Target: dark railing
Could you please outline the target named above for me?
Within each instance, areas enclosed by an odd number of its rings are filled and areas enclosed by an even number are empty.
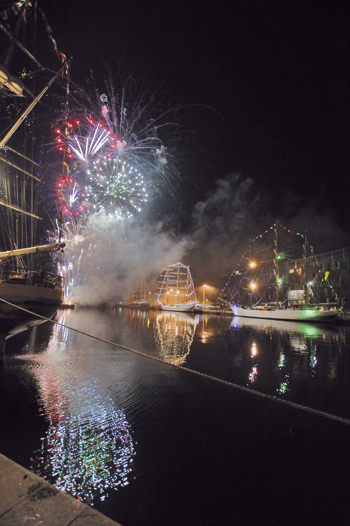
[[[61,289],[63,285],[63,278],[55,273],[48,272],[44,270],[39,271],[31,270],[2,268],[0,266],[0,283],[3,282],[15,284],[29,285],[34,286],[40,286],[50,288]]]

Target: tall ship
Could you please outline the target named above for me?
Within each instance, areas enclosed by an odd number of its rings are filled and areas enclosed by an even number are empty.
[[[45,137],[44,114],[42,109],[38,109],[48,90],[65,71],[66,65],[64,56],[58,50],[45,16],[35,2],[25,0],[21,2],[14,2],[0,9],[0,100],[2,117],[0,127],[0,210],[2,215],[0,237],[0,334],[5,334],[16,326],[26,327],[44,321],[38,316],[51,317],[63,303],[63,286],[61,277],[54,272],[49,272],[48,267],[51,262],[47,256],[50,252],[63,250],[64,243],[41,244],[36,242],[44,235],[42,228],[38,234],[38,224],[42,224],[43,214],[39,215],[40,191],[43,184],[41,144],[50,142]],[[35,48],[41,50],[45,60],[50,46],[52,47],[52,61],[55,65],[46,67],[34,53]],[[41,22],[41,36],[45,33],[46,46],[40,46],[36,38],[36,32],[31,30],[39,18]],[[46,130],[50,133],[50,123],[46,122]],[[30,42],[25,39],[30,36]]]
[[[190,312],[194,312],[197,305],[197,301],[194,283],[190,272],[190,268],[179,262],[174,264],[169,265],[161,275],[158,289],[157,302],[163,311]]]
[[[318,323],[322,322],[329,323],[333,321],[340,315],[336,302],[330,303],[321,303],[314,293],[314,284],[316,280],[327,280],[327,272],[321,269],[317,275],[310,275],[308,264],[310,256],[313,252],[305,234],[296,233],[286,228],[277,221],[272,227],[252,240],[226,285],[231,294],[231,308],[235,317],[269,320],[274,320]]]
[[[146,291],[145,284],[142,279],[138,279],[136,284],[136,288],[133,291],[126,305],[131,308],[138,308],[147,309],[151,306],[146,296]]]

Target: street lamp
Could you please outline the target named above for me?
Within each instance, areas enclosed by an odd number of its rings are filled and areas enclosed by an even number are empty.
[[[253,292],[255,291],[256,287],[256,282],[255,284],[252,280],[250,283],[250,290],[251,288],[250,297],[250,308],[252,308],[252,300]]]
[[[203,286],[203,306],[205,303],[205,289],[207,286],[205,283]]]

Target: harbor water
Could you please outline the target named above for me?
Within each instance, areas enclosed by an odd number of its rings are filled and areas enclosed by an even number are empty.
[[[320,525],[347,524],[349,514],[350,326],[326,327],[308,324],[255,321],[207,314],[168,313],[158,311],[117,308],[108,310],[80,309],[59,311],[56,318],[59,324],[46,323],[7,340],[3,365],[0,371],[0,452],[55,485],[125,526],[210,525]]]

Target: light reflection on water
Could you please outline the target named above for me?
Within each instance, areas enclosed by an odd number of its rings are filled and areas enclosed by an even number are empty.
[[[58,488],[67,492],[83,501],[93,504],[96,499],[104,500],[109,491],[128,484],[133,467],[133,459],[135,452],[130,426],[122,409],[117,409],[111,397],[104,387],[102,378],[95,376],[87,369],[81,366],[81,356],[67,351],[71,335],[68,329],[62,325],[67,323],[65,314],[58,319],[61,325],[54,325],[46,350],[39,354],[31,355],[35,348],[34,330],[26,349],[26,355],[20,357],[30,359],[36,365],[30,368],[30,372],[36,380],[38,388],[37,398],[42,410],[49,422],[48,430],[41,440],[41,449],[35,452],[31,459],[33,472],[53,483]]]
[[[349,417],[349,409],[346,403],[340,404],[342,408],[337,407],[338,402],[334,400],[335,390],[339,390],[337,400],[341,398],[341,390],[346,391],[346,383],[348,379],[348,361],[343,356],[350,351],[346,340],[350,328],[330,327],[319,325],[312,325],[304,323],[282,322],[271,320],[254,320],[246,318],[233,318],[231,324],[233,338],[238,338],[237,334],[244,335],[245,340],[250,342],[250,348],[252,363],[252,369],[248,373],[248,381],[246,385],[265,393],[279,397],[321,410]],[[345,369],[340,365],[344,360]],[[262,348],[258,353],[258,346]],[[241,366],[241,362],[235,365]]]
[[[189,315],[185,313],[160,312],[156,316],[156,320],[154,325],[155,329],[155,338],[159,351],[160,356],[168,363],[176,365],[181,365],[185,363],[186,357],[190,351],[190,347],[192,343],[199,320],[198,316]]]
[[[23,378],[34,378],[39,411],[47,423],[46,431],[39,436],[41,446],[31,450],[31,469],[60,488],[98,507],[101,501],[114,503],[108,510],[108,515],[123,523],[123,515],[113,515],[117,496],[131,487],[137,501],[142,487],[144,501],[149,502],[149,516],[153,516],[155,496],[171,462],[183,470],[172,486],[167,482],[169,495],[190,478],[189,466],[194,462],[198,471],[208,469],[197,451],[206,451],[205,455],[213,455],[212,482],[206,482],[209,489],[215,480],[216,455],[226,455],[228,481],[237,464],[230,466],[231,442],[225,450],[223,437],[235,431],[222,407],[235,402],[235,390],[221,398],[216,394],[221,389],[213,383],[204,384],[171,366],[177,365],[278,397],[349,418],[349,407],[345,401],[349,392],[348,344],[349,328],[329,329],[302,324],[241,320],[228,317],[120,309],[108,311],[80,310],[60,312],[59,321],[79,330],[163,360],[168,365],[155,362],[114,346],[97,341],[59,326],[39,326],[30,333],[21,348],[8,355],[6,368],[18,368]],[[242,406],[243,417],[237,416],[237,436],[233,434],[238,454],[241,459],[240,428],[247,432],[249,422],[239,425],[239,418],[247,418]],[[216,482],[224,493],[230,486],[219,473]],[[142,510],[133,524],[138,524],[145,510],[140,504]],[[118,510],[123,514],[123,504],[118,500]],[[130,516],[130,510],[125,503],[125,516]],[[216,451],[211,452],[212,444],[216,444]],[[196,435],[202,427],[203,436]]]
[[[71,415],[66,417],[60,414],[58,409],[56,415],[50,417],[49,429],[42,441],[42,448],[32,458],[32,471],[42,477],[55,484],[57,488],[67,492],[83,501],[93,504],[96,499],[104,500],[108,495],[109,491],[128,484],[128,477],[132,469],[132,460],[135,452],[129,426],[123,411],[115,409],[104,402],[99,405],[95,403],[98,413],[88,417],[84,417]]]

